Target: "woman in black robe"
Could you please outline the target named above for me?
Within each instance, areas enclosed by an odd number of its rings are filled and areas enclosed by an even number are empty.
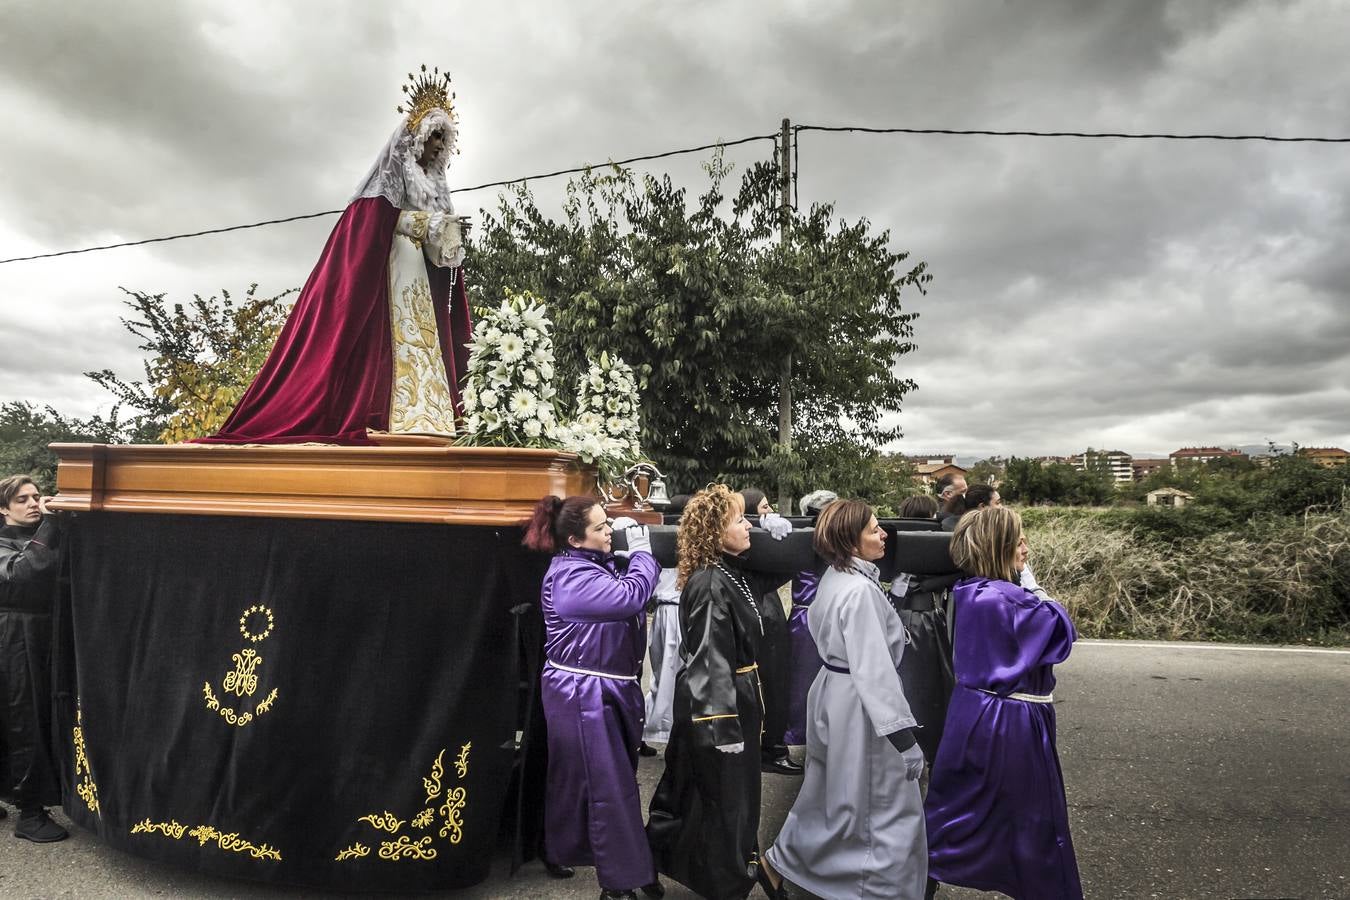
[[[647,833],[659,871],[710,900],[740,900],[755,887],[759,852],[757,837],[760,811],[760,742],[763,712],[756,657],[761,631],[758,601],[743,572],[741,557],[749,547],[749,528],[740,496],[721,484],[696,494],[684,511],[678,535],[681,633],[686,664],[677,677],[673,728],[666,752],[666,768],[651,800]]]

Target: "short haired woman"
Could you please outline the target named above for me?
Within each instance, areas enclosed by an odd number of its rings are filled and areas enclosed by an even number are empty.
[[[758,602],[742,571],[743,557],[751,544],[741,496],[723,485],[714,485],[696,494],[685,508],[678,532],[680,615],[685,663],[677,678],[674,723],[665,755],[666,769],[652,797],[647,832],[659,870],[709,900],[744,898],[754,887],[759,855],[757,835],[760,811],[760,733],[763,714],[755,653],[761,636]]]
[[[990,506],[963,516],[951,540],[952,558],[968,574],[954,589],[956,621],[954,652],[958,683],[950,702],[944,737],[934,763],[926,804],[930,874],[936,881],[1003,893],[1015,898],[1082,898],[1082,890],[1069,829],[1065,793],[1056,747],[1056,715],[1052,704],[1053,666],[1067,660],[1077,633],[1065,610],[1056,602],[1041,598],[1017,584],[1027,551],[1019,515],[1008,507]]]
[[[611,553],[611,530],[604,508],[591,496],[573,496],[564,500],[550,495],[538,501],[523,541],[532,550],[556,553],[544,578],[540,594],[546,632],[546,662],[540,678],[549,749],[543,853],[550,875],[569,878],[575,865],[595,865],[604,900],[634,899],[637,887],[652,897],[662,893],[642,827],[642,813],[636,777],[645,706],[639,682],[646,641],[645,606],[657,581],[659,566],[652,556],[645,526],[626,531],[629,552],[626,563]]]
[[[816,524],[813,546],[829,567],[822,576],[808,619],[823,665],[808,698],[806,770],[803,785],[761,872],[761,885],[770,897],[781,896],[783,877],[821,897],[923,898],[926,872],[926,839],[918,781],[925,760],[916,743],[912,716],[897,671],[906,643],[905,631],[880,586],[876,561],[884,555],[886,535],[871,508],[860,500],[839,500],[825,508]]]

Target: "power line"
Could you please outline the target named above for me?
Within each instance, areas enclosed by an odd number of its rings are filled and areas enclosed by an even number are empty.
[[[1150,140],[1350,144],[1350,137],[1281,136],[1254,134],[1208,134],[1054,131],[887,127],[858,126],[792,125],[794,135],[805,132],[1010,137]],[[2,259],[0,265],[11,263],[80,254],[225,233],[340,214],[343,210],[337,209],[251,223],[96,246]],[[605,165],[621,166],[777,138],[777,134],[765,134],[628,158],[603,164],[585,165],[457,189],[451,193],[463,193],[584,172]],[[798,152],[794,140],[793,155]]]
[[[17,262],[73,255],[238,231],[340,214],[344,210],[336,209],[251,223],[89,247],[2,259],[0,265]],[[765,134],[645,155],[600,164],[586,165],[456,189],[450,193],[463,193],[579,173],[607,166],[619,166],[740,145],[763,140],[775,140],[777,134]]]
[[[1108,139],[1205,141],[1249,141],[1295,143],[1350,143],[1350,137],[1324,137],[1278,136],[1254,134],[1198,134],[1054,131],[962,129],[849,126],[795,125],[793,131],[848,132],[875,134],[897,134],[973,136]]]

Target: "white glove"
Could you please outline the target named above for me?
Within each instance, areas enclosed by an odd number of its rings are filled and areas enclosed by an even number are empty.
[[[639,524],[635,519],[627,516],[621,516],[613,520],[610,524],[613,531],[622,531]]]
[[[635,524],[624,529],[627,546],[627,552],[630,554],[640,551],[651,554],[651,544],[648,526]]]
[[[738,742],[733,744],[717,745],[716,749],[721,752],[729,754],[735,754],[743,752],[745,748],[744,742]]]
[[[916,577],[908,573],[896,572],[890,585],[889,593],[898,599],[902,599],[907,596]]]
[[[906,780],[915,781],[919,779],[924,769],[925,759],[921,749],[916,744],[903,752],[902,757],[905,764]]]
[[[793,531],[792,523],[777,513],[768,513],[760,518],[760,527],[767,531],[774,540],[780,541]]]

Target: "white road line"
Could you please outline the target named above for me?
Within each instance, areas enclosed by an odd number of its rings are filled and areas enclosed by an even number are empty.
[[[1342,649],[1307,647],[1260,646],[1238,644],[1219,644],[1180,642],[1129,641],[1091,639],[1080,639],[1074,646],[1163,649],[1172,650],[1180,649],[1189,650],[1263,652],[1292,653],[1305,653],[1339,655],[1350,655],[1350,649]]]

